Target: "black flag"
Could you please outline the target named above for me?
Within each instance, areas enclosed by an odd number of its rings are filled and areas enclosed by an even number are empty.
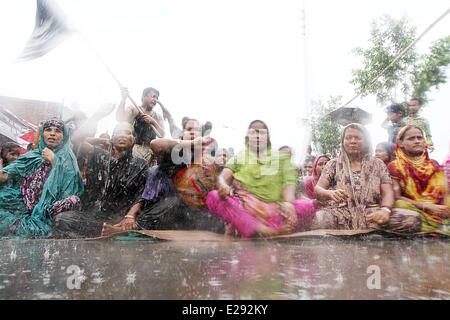
[[[74,32],[73,28],[69,26],[68,19],[59,7],[51,0],[37,0],[36,22],[34,30],[23,51],[17,60],[26,61],[38,58],[46,54],[59,45],[69,35]]]

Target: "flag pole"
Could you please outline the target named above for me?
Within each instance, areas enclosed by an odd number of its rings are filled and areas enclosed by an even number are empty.
[[[119,80],[115,74],[108,65],[103,58],[91,43],[78,29],[77,32],[85,42],[90,49],[103,65],[107,71],[115,81],[120,87],[123,87],[122,83]],[[144,110],[139,106],[138,105],[130,95],[128,92],[128,97],[135,107],[142,113],[144,113]]]
[[[100,54],[87,38],[84,35],[81,31],[77,29],[77,32],[85,42],[87,45],[102,64],[114,80],[121,88],[124,87],[115,74]],[[127,96],[127,97],[136,108],[138,110],[141,115],[145,114],[144,110],[139,106],[131,96],[129,92]],[[159,137],[163,137],[163,136],[156,127],[151,124],[150,125],[151,127],[157,135]]]
[[[35,27],[31,36],[24,50],[18,59],[24,61],[31,60],[43,56],[57,46],[63,39],[63,35],[69,33],[75,33],[79,35],[99,60],[118,85],[122,88],[123,86],[115,74],[99,53],[81,31],[73,26],[68,24],[68,19],[62,10],[56,4],[53,0],[36,0],[36,18]],[[140,114],[145,114],[143,108],[136,103],[128,92],[127,96]],[[154,131],[158,137],[164,136],[154,125],[150,124],[150,126]]]

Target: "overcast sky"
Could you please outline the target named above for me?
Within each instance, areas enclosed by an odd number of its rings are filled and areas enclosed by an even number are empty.
[[[358,65],[358,61],[351,53],[352,48],[367,46],[371,21],[383,14],[389,14],[396,18],[407,15],[420,32],[448,8],[449,0],[410,1],[302,0],[126,0],[58,0],[58,4],[101,54],[124,85],[128,86],[135,100],[139,101],[143,87],[152,86],[160,90],[160,99],[179,123],[183,116],[195,117],[202,121],[211,120],[214,124],[213,135],[223,147],[242,148],[246,125],[255,118],[268,122],[275,147],[286,144],[294,146],[300,160],[305,143],[306,131],[301,120],[307,116],[306,101],[332,95],[342,95],[347,101],[355,94],[350,83],[352,69]],[[67,105],[77,102],[89,115],[104,102],[119,102],[120,94],[118,87],[80,36],[68,38],[61,46],[42,58],[27,63],[14,63],[14,59],[21,51],[33,29],[35,16],[35,0],[0,0],[0,95],[63,102]],[[450,83],[430,95],[433,100],[423,113],[430,120],[437,149],[432,156],[441,162],[447,154],[449,147],[448,110],[450,102]],[[384,115],[382,107],[375,104],[373,96],[353,103],[374,114],[374,123],[369,127],[375,143],[386,139],[386,132],[378,126]],[[432,41],[449,34],[450,20],[449,16],[442,21],[420,42],[418,49],[424,53]],[[101,124],[101,131],[113,129],[114,121],[111,116]],[[302,13],[303,6],[306,10],[306,51],[304,45]]]

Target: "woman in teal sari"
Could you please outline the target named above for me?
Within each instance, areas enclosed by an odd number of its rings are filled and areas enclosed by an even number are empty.
[[[8,181],[12,179],[19,179],[21,183],[4,188],[0,186],[0,237],[13,237],[28,238],[49,237],[52,233],[53,216],[63,211],[70,210],[79,204],[79,197],[84,189],[76,158],[71,149],[68,129],[60,119],[48,119],[41,128],[39,148],[23,155],[0,171],[0,185],[8,185]]]

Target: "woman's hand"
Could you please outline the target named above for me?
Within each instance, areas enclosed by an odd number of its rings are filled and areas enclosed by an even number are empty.
[[[55,156],[54,152],[50,149],[49,148],[45,148],[42,152],[42,156],[45,160],[49,162],[53,165],[55,160]]]
[[[327,198],[337,203],[345,202],[347,200],[348,196],[348,195],[345,190],[339,189],[337,190],[328,190],[327,194]]]
[[[211,138],[207,136],[203,137],[200,136],[191,141],[192,144],[197,147],[201,147],[208,146],[211,142],[212,141]]]
[[[372,222],[377,224],[380,225],[384,225],[388,223],[390,218],[390,217],[389,213],[383,210],[377,210],[379,211],[375,211],[367,215],[367,218],[368,222]]]
[[[219,196],[223,199],[227,199],[228,197],[233,195],[233,188],[230,186],[224,183],[219,183],[218,186],[218,190]]]
[[[422,207],[424,211],[446,218],[450,217],[450,209],[448,206],[444,205],[439,205],[428,203],[422,203],[423,206]],[[421,208],[419,205],[419,209]]]
[[[114,225],[114,227],[118,227],[122,229],[124,231],[135,230],[139,227],[136,224],[136,218],[134,217],[129,216],[125,216],[122,221],[121,220],[118,224]]]
[[[297,214],[295,208],[293,204],[289,202],[284,202],[280,204],[281,210],[281,215],[286,219],[285,226],[285,230],[286,232],[290,232],[294,231],[298,223],[298,219]]]

